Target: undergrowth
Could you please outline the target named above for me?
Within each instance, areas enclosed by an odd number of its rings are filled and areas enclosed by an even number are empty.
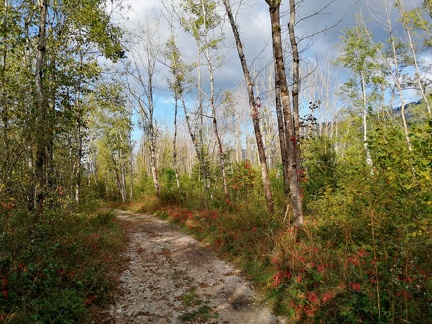
[[[113,213],[104,210],[64,211],[48,210],[38,217],[23,209],[9,208],[1,208],[0,229],[0,323],[83,323],[92,321],[92,315],[97,314],[98,308],[108,302],[116,284],[116,274],[122,263],[118,256],[125,242],[121,228]]]
[[[205,242],[222,256],[236,263],[255,283],[257,287],[266,297],[277,313],[285,316],[292,323],[432,323],[432,264],[428,255],[432,247],[431,240],[430,204],[425,200],[421,207],[415,197],[426,190],[420,186],[412,187],[412,197],[408,197],[407,189],[396,186],[392,189],[388,189],[388,183],[376,169],[375,174],[364,178],[360,185],[349,178],[336,189],[328,187],[308,205],[306,221],[302,228],[295,228],[285,224],[284,219],[266,216],[264,203],[257,199],[234,200],[219,209],[193,209],[176,200],[173,194],[147,198],[125,206],[136,211],[151,212],[182,226],[184,230]],[[397,190],[406,191],[402,196]]]
[[[234,165],[229,182],[230,195],[229,199],[215,186],[207,193],[197,186],[184,185],[181,189],[166,187],[158,197],[148,196],[127,207],[139,211],[151,212],[178,224],[243,269],[267,297],[276,312],[285,316],[292,323],[432,323],[432,260],[429,255],[432,248],[432,160],[432,121],[413,126],[410,136],[411,146],[407,146],[403,132],[396,126],[378,122],[369,134],[368,148],[373,165],[366,163],[363,141],[352,142],[352,137],[342,138],[336,147],[330,138],[315,137],[303,144],[305,148],[303,155],[305,171],[302,179],[305,213],[305,224],[298,228],[291,227],[282,210],[284,199],[280,176],[273,174],[272,182],[276,204],[275,216],[267,216],[259,179],[259,170],[246,163]]]

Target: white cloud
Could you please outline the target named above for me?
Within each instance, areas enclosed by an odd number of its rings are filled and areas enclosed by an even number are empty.
[[[334,60],[338,54],[337,44],[339,43],[343,28],[353,26],[355,22],[354,14],[360,12],[364,15],[366,21],[369,15],[368,4],[372,3],[376,7],[382,0],[336,0],[327,8],[318,15],[312,15],[323,7],[324,1],[314,1],[304,0],[298,9],[299,17],[312,17],[298,24],[296,32],[299,37],[312,34],[325,29],[333,25],[341,19],[340,23],[332,29],[314,36],[307,52],[302,54],[307,57],[330,60]],[[244,48],[249,64],[255,63],[258,69],[270,62],[272,49],[271,42],[270,22],[268,8],[264,0],[251,0],[249,6],[242,7],[239,12],[239,26],[244,44]],[[227,22],[224,30],[226,38],[224,51],[219,54],[226,56],[226,63],[217,74],[216,84],[223,88],[231,88],[242,79],[242,72],[232,36],[232,30]],[[147,20],[160,14],[164,9],[161,0],[127,0],[132,10],[126,15],[130,20],[124,24],[130,28],[138,21]],[[179,26],[176,30],[178,37],[177,42],[186,59],[194,60],[197,51],[195,43],[191,36],[184,33]],[[371,27],[376,40],[383,40],[389,36],[378,23],[374,22]],[[404,0],[407,6],[419,5],[423,0]],[[162,17],[161,22],[161,32],[169,32],[167,23]],[[283,0],[282,12],[287,12],[286,7],[289,1]],[[301,48],[310,44],[306,40],[300,44]],[[394,22],[397,23],[397,17],[393,16]],[[286,20],[282,25],[286,29]]]

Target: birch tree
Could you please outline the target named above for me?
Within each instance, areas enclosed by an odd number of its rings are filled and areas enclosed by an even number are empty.
[[[358,24],[350,29],[346,29],[342,41],[342,51],[337,61],[340,65],[351,70],[354,75],[353,82],[346,84],[348,85],[359,86],[360,96],[360,106],[362,111],[363,129],[363,137],[364,147],[366,154],[366,163],[371,167],[373,163],[367,143],[368,139],[368,125],[367,121],[370,99],[368,94],[373,83],[382,82],[381,78],[375,73],[380,70],[377,61],[377,48],[370,41],[368,37],[369,31],[363,26]]]
[[[397,0],[396,4],[400,17],[401,23],[405,31],[407,42],[412,58],[415,71],[413,83],[416,84],[416,88],[420,93],[425,104],[427,115],[430,119],[432,116],[430,99],[427,93],[427,86],[431,81],[426,79],[423,75],[426,75],[425,71],[422,71],[418,57],[419,45],[427,45],[432,40],[422,42],[424,44],[417,44],[414,38],[418,38],[419,34],[425,34],[425,37],[431,37],[430,30],[432,28],[428,22],[424,20],[418,8],[408,11],[404,7],[402,1]]]
[[[392,16],[392,11],[394,8],[394,3],[386,0],[382,0],[380,8],[375,8],[374,15],[373,13],[374,18],[382,24],[384,30],[388,33],[388,37],[386,41],[387,45],[386,47],[382,47],[374,42],[372,35],[368,32],[368,36],[371,44],[374,44],[380,59],[385,66],[391,80],[391,93],[398,95],[401,114],[402,128],[404,132],[407,146],[411,152],[412,148],[405,111],[407,102],[406,101],[405,87],[404,82],[406,74],[405,73],[406,69],[412,65],[412,58],[408,53],[408,51],[403,41],[395,33]],[[359,20],[366,28],[366,24],[363,19]],[[365,27],[364,31],[368,31]]]
[[[220,31],[220,27],[222,19],[217,10],[217,2],[205,0],[193,1],[188,0],[182,2],[181,6],[183,13],[180,18],[181,24],[185,30],[193,36],[198,50],[197,57],[197,65],[198,75],[197,79],[198,101],[198,112],[201,123],[201,129],[204,125],[203,118],[205,115],[204,103],[203,99],[206,99],[210,108],[210,115],[213,131],[214,138],[217,148],[217,153],[223,186],[223,190],[227,199],[229,196],[227,182],[227,177],[225,167],[225,157],[223,144],[221,138],[217,115],[217,105],[215,71],[221,67],[223,63],[223,59],[218,53],[221,42],[223,37]],[[204,90],[205,80],[202,78],[201,65],[206,67],[208,74],[209,91]],[[200,136],[200,141],[202,141],[202,128],[199,132]],[[205,153],[201,147],[201,154]],[[203,61],[200,59],[203,55]]]
[[[159,194],[160,188],[157,159],[157,129],[155,113],[156,106],[155,103],[156,78],[159,70],[159,57],[162,53],[161,47],[162,43],[159,31],[159,23],[156,21],[146,23],[145,27],[138,28],[139,32],[133,35],[131,42],[132,44],[129,50],[130,54],[129,65],[126,77],[126,81],[130,96],[131,105],[136,109],[140,116],[144,133],[147,137],[149,141],[151,172],[155,191]]]
[[[173,160],[174,168],[176,179],[177,187],[180,187],[178,172],[177,148],[178,114],[184,90],[184,85],[186,77],[185,65],[181,61],[179,49],[177,46],[173,32],[172,30],[171,35],[167,42],[166,47],[167,49],[165,54],[167,58],[168,62],[167,63],[171,73],[172,77],[171,79],[168,79],[168,84],[170,89],[173,93],[174,101],[174,125],[173,148]]]

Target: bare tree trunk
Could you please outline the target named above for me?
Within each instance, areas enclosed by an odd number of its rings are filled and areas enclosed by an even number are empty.
[[[290,190],[290,194],[293,207],[293,225],[303,225],[303,218],[302,201],[300,191],[300,186],[297,168],[297,155],[296,150],[298,150],[297,143],[297,139],[295,131],[295,123],[291,111],[291,101],[290,99],[284,62],[280,21],[280,0],[275,1],[265,0],[269,5],[272,32],[273,48],[273,52],[276,69],[275,73],[279,75],[281,99],[284,114],[285,122],[286,141],[288,150],[288,167]]]
[[[229,196],[226,173],[225,164],[224,153],[222,144],[218,130],[217,120],[215,114],[214,107],[214,103],[212,103],[213,117],[213,128],[215,137],[217,141],[218,149],[219,160],[222,176],[224,192],[226,199],[227,197],[228,200]]]
[[[284,186],[284,192],[287,197],[289,193],[289,187],[288,164],[288,155],[285,131],[284,118],[282,108],[280,93],[280,83],[277,72],[275,75],[275,103],[277,118],[279,138],[283,174]],[[275,68],[276,71],[276,65]]]
[[[122,202],[125,202],[127,198],[126,196],[126,192],[124,183],[122,161],[123,163],[122,159],[121,150],[119,153],[119,158],[118,156],[119,161],[115,161],[117,160],[111,151],[111,158],[113,163],[113,167],[114,175],[118,192],[121,198]],[[108,191],[108,180],[107,182],[107,193]]]
[[[36,110],[36,124],[37,128],[35,172],[36,175],[35,198],[37,213],[38,215],[43,210],[46,193],[46,187],[47,181],[46,176],[47,158],[48,160],[47,148],[48,144],[46,132],[47,120],[47,113],[48,107],[46,98],[43,87],[43,69],[45,65],[46,43],[46,24],[48,12],[48,5],[46,0],[38,0],[39,8],[40,12],[39,29],[35,74],[36,93],[37,95]]]
[[[289,31],[289,36],[291,47],[293,61],[292,74],[293,79],[292,96],[293,113],[294,129],[294,134],[297,145],[294,147],[296,148],[295,153],[296,164],[297,174],[300,175],[301,169],[301,162],[300,139],[300,123],[299,108],[300,78],[300,58],[298,48],[297,40],[295,34],[296,12],[296,7],[295,0],[290,0],[290,18],[288,27]]]
[[[217,142],[218,148],[219,163],[220,165],[223,184],[224,193],[226,198],[229,199],[229,195],[226,174],[224,157],[224,153],[222,144],[218,129],[217,119],[216,114],[215,99],[215,93],[214,76],[212,64],[210,60],[210,55],[209,48],[207,45],[206,50],[206,54],[208,66],[208,70],[210,77],[210,103],[212,114],[212,118],[213,130],[215,138]]]
[[[179,101],[183,91],[184,84],[184,80],[183,75],[185,68],[181,61],[180,54],[179,50],[176,44],[173,28],[171,25],[171,36],[166,45],[168,49],[167,57],[170,64],[169,68],[173,77],[173,81],[171,83],[169,80],[169,85],[170,89],[172,89],[174,97],[174,133],[172,143],[173,151],[172,155],[173,159],[173,167],[176,179],[177,188],[180,188],[180,185],[178,171],[178,159],[177,161],[178,153],[177,144],[178,124],[178,117]]]
[[[151,171],[155,190],[158,195],[160,192],[160,186],[157,167],[156,150],[156,137],[154,127],[153,125],[150,125],[151,130],[150,131],[150,143],[151,163]]]
[[[83,152],[82,145],[83,147],[83,142],[81,130],[81,115],[80,113],[78,124],[78,132],[77,136],[78,144],[78,150],[76,158],[77,164],[77,166],[75,178],[75,200],[78,204],[80,202],[81,194],[81,188],[82,168],[81,163]]]
[[[368,140],[367,119],[368,112],[367,109],[367,103],[366,84],[364,74],[363,72],[360,72],[360,78],[362,93],[363,118],[363,135],[364,147],[366,155],[366,162],[368,166],[372,166],[373,164],[371,154],[368,145],[367,140]]]
[[[125,202],[126,200],[124,189],[122,185],[122,180],[119,173],[119,170],[116,169],[115,172],[115,176],[117,187],[118,190],[121,198],[122,202]]]
[[[209,172],[206,161],[206,154],[204,142],[204,126],[203,95],[203,91],[201,88],[201,82],[202,77],[201,72],[201,57],[200,52],[201,46],[201,42],[197,39],[198,55],[198,60],[197,64],[198,70],[198,77],[197,81],[198,93],[198,100],[199,104],[198,109],[199,127],[198,132],[198,141],[196,142],[198,150],[197,151],[197,156],[200,163],[200,175],[202,176],[203,186],[205,194],[204,196],[206,209],[208,209],[208,201],[207,195],[210,191],[210,179]]]
[[[134,190],[134,157],[133,148],[134,150],[133,144],[132,137],[131,133],[129,133],[129,137],[130,155],[129,165],[130,171],[129,169],[130,182],[130,200],[134,199],[133,198]],[[133,114],[132,108],[131,106],[130,115],[131,117]]]
[[[238,53],[246,83],[251,114],[251,116],[255,134],[262,174],[262,179],[267,205],[267,210],[270,215],[274,214],[274,205],[272,192],[271,188],[267,162],[259,121],[259,115],[258,108],[260,108],[259,103],[257,104],[254,94],[254,85],[250,76],[249,70],[243,50],[243,46],[237,26],[233,16],[229,0],[223,0],[224,5],[232,28],[236,43]]]
[[[9,126],[9,116],[7,99],[6,84],[7,57],[7,41],[6,32],[4,33],[2,39],[3,47],[2,58],[1,81],[1,85],[0,89],[2,97],[1,98],[1,102],[2,108],[1,113],[1,117],[3,125],[3,140],[5,148],[5,154],[8,155],[9,151],[9,142],[8,138]],[[8,30],[8,6],[9,8],[8,0],[4,0],[4,8],[3,27],[2,25],[4,31]]]
[[[82,131],[83,125],[83,118],[82,113],[83,115],[83,109],[82,104],[80,100],[81,95],[81,91],[78,90],[76,95],[77,97],[75,104],[77,111],[78,109],[77,132],[77,139],[78,145],[76,159],[75,181],[75,200],[78,204],[80,202],[81,194],[82,167],[83,147]],[[81,67],[83,63],[83,59],[81,55],[80,60]],[[81,78],[79,81],[79,88],[81,87]]]
[[[153,68],[148,68],[148,90],[147,94],[148,102],[148,113],[147,111],[148,119],[148,125],[150,136],[150,144],[151,166],[151,170],[153,181],[154,187],[157,194],[161,193],[160,192],[160,186],[157,166],[156,149],[156,133],[154,117],[154,101],[153,94],[154,90],[153,83]],[[149,61],[149,67],[151,64]],[[156,58],[150,58],[155,59]]]
[[[180,185],[178,173],[177,148],[177,125],[178,105],[179,96],[177,90],[175,90],[175,101],[174,122],[174,127],[173,148],[173,163],[176,180],[177,188],[180,188]]]
[[[426,92],[425,86],[423,84],[421,80],[421,73],[417,59],[417,55],[412,38],[411,31],[410,27],[409,27],[403,12],[402,3],[398,1],[398,5],[397,7],[399,11],[402,18],[401,21],[406,33],[408,40],[408,45],[412,54],[412,57],[416,73],[415,74],[416,79],[419,90],[426,105],[426,109],[429,119],[432,115],[429,98]]]
[[[411,142],[409,135],[408,125],[406,120],[405,111],[405,99],[403,93],[403,87],[401,83],[401,76],[399,72],[399,66],[398,62],[396,45],[394,40],[392,24],[389,11],[385,13],[387,13],[387,21],[389,34],[389,38],[392,51],[392,57],[393,61],[392,63],[395,69],[394,78],[395,84],[398,90],[401,103],[401,115],[405,137],[409,151],[412,151],[412,147]]]

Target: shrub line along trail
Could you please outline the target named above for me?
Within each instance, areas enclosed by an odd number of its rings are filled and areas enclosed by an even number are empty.
[[[286,322],[282,319],[273,315],[267,307],[258,302],[250,283],[240,275],[240,271],[226,262],[221,260],[211,251],[194,239],[178,230],[175,226],[153,216],[122,211],[118,211],[118,218],[123,221],[129,240],[126,256],[129,261],[127,268],[120,276],[120,292],[115,301],[105,312],[103,323],[237,323],[241,324],[252,323],[261,324]]]

